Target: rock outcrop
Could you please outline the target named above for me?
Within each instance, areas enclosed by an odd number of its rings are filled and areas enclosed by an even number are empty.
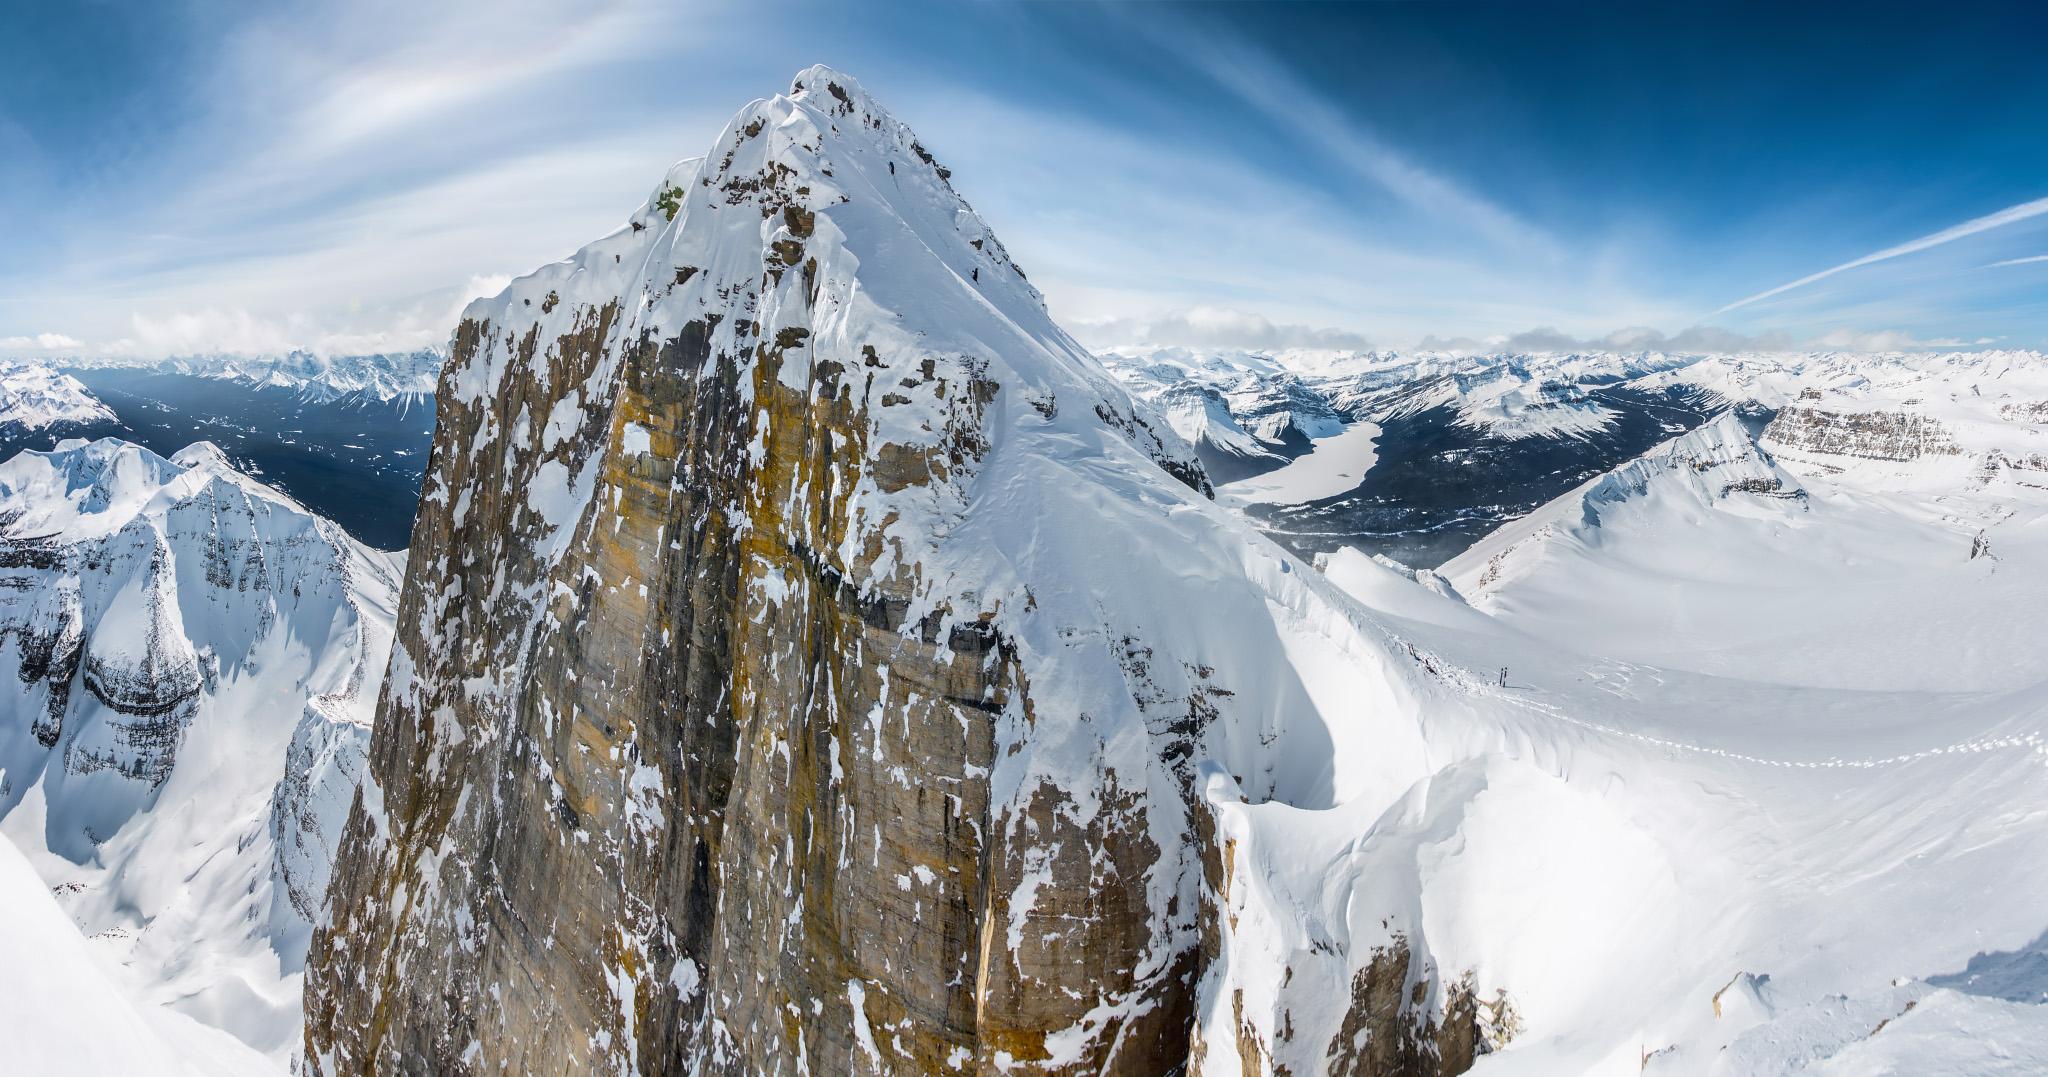
[[[1330,745],[1378,737],[1385,761],[1415,751],[1414,664],[1318,581],[1208,500],[1209,482],[1187,447],[1049,319],[1041,299],[922,145],[847,76],[817,67],[735,116],[707,157],[678,164],[622,229],[467,310],[436,402],[440,422],[363,791],[349,822],[307,981],[307,1063],[312,1072],[1163,1072],[1187,1066],[1199,989],[1203,817],[1196,762],[1220,759],[1255,797],[1319,806],[1392,780],[1335,766]],[[1345,654],[1314,678],[1292,668],[1306,652]]]
[[[1821,457],[1840,456],[1872,460],[1905,462],[1929,455],[1953,455],[1961,452],[1951,435],[1937,419],[1905,411],[1836,411],[1801,405],[1783,407],[1762,434],[1763,441],[1774,449]]]

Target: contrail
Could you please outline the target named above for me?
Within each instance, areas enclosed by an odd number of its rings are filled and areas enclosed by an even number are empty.
[[[2048,255],[2038,255],[2011,259],[1990,263],[1989,267],[1999,267],[2048,262]]]
[[[1736,301],[1713,312],[1721,314],[1852,269],[1924,250],[1969,236],[2048,213],[2048,198],[2041,198],[1974,219],[1903,244],[1882,250]]]

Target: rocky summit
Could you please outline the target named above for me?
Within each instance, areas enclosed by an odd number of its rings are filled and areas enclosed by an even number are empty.
[[[1167,1072],[1219,1054],[1251,1064],[1265,1049],[1229,976],[1233,844],[1217,838],[1210,802],[1271,801],[1322,808],[1410,770],[1421,752],[1414,698],[1460,690],[1213,500],[1193,450],[1055,325],[1020,267],[952,186],[952,174],[848,75],[817,67],[735,116],[705,156],[675,165],[622,228],[466,309],[437,398],[439,421],[365,784],[350,816],[306,984],[309,1072]],[[1422,953],[1340,945],[1333,979],[1343,998],[1313,1050],[1371,1026],[1377,1051],[1468,1058],[1480,1039],[1469,987],[1444,987]]]

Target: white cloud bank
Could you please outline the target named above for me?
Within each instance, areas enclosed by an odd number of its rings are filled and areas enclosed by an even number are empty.
[[[1778,353],[1814,351],[1879,352],[1977,348],[1999,344],[1998,338],[1922,338],[1898,329],[1868,330],[1839,328],[1813,336],[1798,336],[1782,330],[1745,333],[1714,326],[1693,326],[1671,335],[1649,327],[1629,327],[1596,337],[1574,336],[1546,326],[1510,335],[1484,338],[1427,336],[1419,345],[1422,350],[1467,353],[1656,352],[1687,354]]]
[[[41,352],[45,353],[75,351],[83,348],[83,343],[77,339],[61,333],[51,332],[43,332],[32,335],[23,335],[0,337],[0,353]]]
[[[1081,319],[1071,323],[1075,337],[1095,347],[1136,344],[1261,351],[1300,348],[1367,350],[1372,346],[1363,335],[1349,330],[1276,323],[1257,313],[1215,306],[1195,306],[1150,317]]]

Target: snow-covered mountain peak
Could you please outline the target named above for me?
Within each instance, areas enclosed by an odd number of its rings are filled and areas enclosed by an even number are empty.
[[[329,857],[366,746],[374,686],[386,652],[398,580],[394,558],[362,548],[336,526],[231,466],[217,447],[199,442],[167,458],[122,440],[69,440],[49,452],[22,452],[0,465],[0,663],[18,689],[0,700],[0,830],[32,856],[75,919],[147,981],[146,1000],[171,1002],[272,1054],[289,1048],[297,1027],[296,970],[326,885]]]
[[[114,420],[114,413],[75,378],[41,363],[0,361],[0,429],[13,428],[23,431],[33,431],[55,426]]]
[[[115,437],[95,440],[65,439],[48,452],[25,451],[0,464],[0,540],[66,543],[111,535],[141,517],[159,517],[196,500],[233,499],[275,522],[284,531],[323,531],[332,527],[285,495],[237,471],[220,448],[209,442],[196,442],[166,459],[146,448]]]
[[[819,67],[798,75],[789,94],[756,100],[740,110],[703,157],[683,162],[621,229],[467,307],[465,326],[529,327],[539,339],[688,339],[691,363],[726,354],[788,386],[816,394],[861,392],[874,441],[936,454],[970,422],[989,430],[1058,431],[1093,438],[1110,429],[1189,483],[1206,490],[1207,482],[1189,447],[1049,317],[1043,299],[983,221],[950,185],[950,171],[854,81]],[[521,342],[512,335],[450,370],[450,383],[459,399],[479,404],[498,382]],[[615,350],[593,367],[574,410],[551,411],[541,437],[544,449],[587,415],[619,370]],[[993,405],[996,421],[982,424],[978,413]],[[940,505],[902,512],[924,517]]]
[[[224,451],[215,442],[202,440],[193,442],[170,457],[171,462],[181,467],[214,470],[233,470],[232,465]]]
[[[186,469],[138,445],[112,438],[95,440],[65,439],[49,452],[23,452],[0,464],[0,533],[13,540],[50,539],[68,541],[117,530],[148,507],[165,489],[186,479]],[[174,499],[189,490],[181,489],[171,495]]]

